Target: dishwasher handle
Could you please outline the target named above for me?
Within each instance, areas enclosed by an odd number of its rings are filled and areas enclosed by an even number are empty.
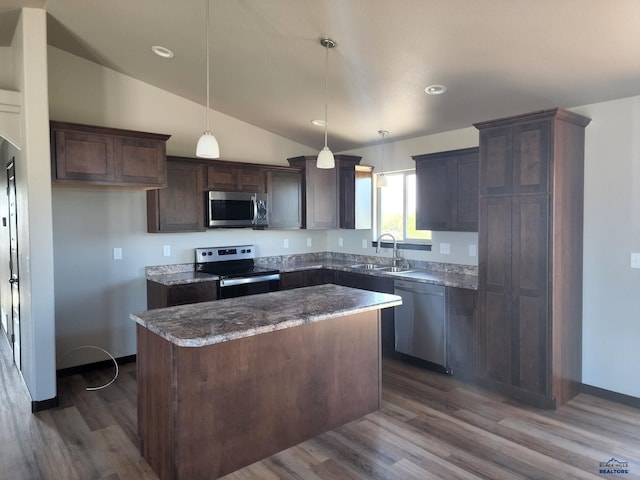
[[[444,296],[445,292],[444,287],[439,285],[425,284],[429,287],[416,286],[416,282],[411,282],[395,281],[394,285],[394,289],[399,290],[406,291],[414,293],[425,294],[439,296]]]

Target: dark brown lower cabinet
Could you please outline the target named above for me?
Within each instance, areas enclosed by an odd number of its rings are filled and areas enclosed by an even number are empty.
[[[281,272],[280,277],[280,289],[285,290],[310,286],[320,285],[330,283],[335,283],[334,280],[335,276],[333,271],[326,269],[312,269],[310,270],[301,270],[289,272]]]
[[[479,327],[479,376],[514,387],[522,399],[541,406],[550,406],[553,401],[551,389],[549,330],[548,319],[550,314],[549,291],[551,287],[549,265],[549,196],[542,194],[483,198],[481,202],[481,216],[480,245],[484,251],[480,254],[482,275],[479,280],[481,315],[482,323]]]
[[[175,285],[166,285],[147,280],[147,308],[151,309],[209,301],[217,300],[217,281],[192,283]]]
[[[461,374],[468,376],[474,375],[476,360],[476,314],[476,305],[477,291],[452,287],[446,287],[446,293],[447,341],[448,365],[453,371],[454,375]]]

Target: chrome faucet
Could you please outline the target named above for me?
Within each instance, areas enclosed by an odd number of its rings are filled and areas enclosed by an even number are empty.
[[[394,267],[397,266],[399,260],[398,256],[397,243],[396,239],[392,234],[388,233],[383,233],[377,238],[376,243],[377,243],[376,248],[376,253],[379,253],[381,244],[380,240],[384,237],[387,236],[391,238],[393,242],[393,249],[392,264]]]

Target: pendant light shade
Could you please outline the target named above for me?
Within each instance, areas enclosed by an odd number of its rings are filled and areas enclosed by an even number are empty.
[[[324,148],[318,153],[316,167],[323,169],[330,169],[335,167],[335,160],[333,154],[329,148],[327,142],[328,120],[328,53],[330,48],[334,48],[336,45],[335,41],[329,38],[322,38],[320,41],[321,45],[325,47],[325,106],[324,139]]]
[[[196,150],[196,156],[198,157],[216,159],[214,158],[219,158],[219,147],[218,143],[216,139],[210,131],[205,131],[198,140]]]
[[[209,36],[209,4],[210,0],[206,0],[206,129],[197,142],[196,151],[196,156],[198,157],[214,159],[219,157],[219,146],[217,141],[211,132],[209,127],[210,93],[210,69]]]
[[[376,181],[376,187],[384,187],[388,186],[386,177],[384,173],[384,137],[390,133],[386,130],[379,130],[378,133],[382,138],[381,143],[381,173],[377,176]]]
[[[335,167],[335,160],[333,154],[329,148],[325,145],[326,146],[322,149],[317,157],[317,162],[316,164],[317,168],[326,169],[330,169]]]

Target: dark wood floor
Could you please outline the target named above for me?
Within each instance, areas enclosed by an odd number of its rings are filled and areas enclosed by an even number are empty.
[[[564,479],[640,478],[640,410],[583,394],[556,412],[542,411],[521,406],[448,377],[395,361],[384,361],[384,404],[381,410],[227,476],[224,480],[269,479],[400,479]],[[113,369],[66,377],[59,381],[60,408],[30,414],[30,402],[25,386],[10,361],[8,345],[0,338],[0,480],[26,480],[157,479],[136,448],[136,381],[134,363],[124,366],[117,381],[106,389],[88,393],[84,387],[98,385],[111,379]],[[613,458],[629,463],[630,473],[625,475],[600,475],[599,464]]]

